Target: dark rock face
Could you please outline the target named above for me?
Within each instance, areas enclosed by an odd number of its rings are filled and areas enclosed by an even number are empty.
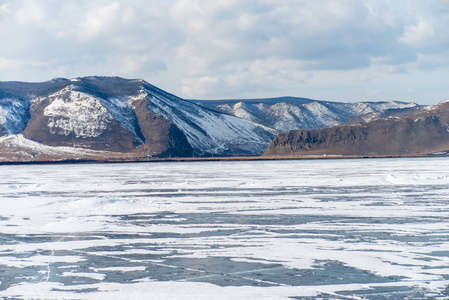
[[[188,142],[186,137],[182,131],[172,123],[158,114],[154,113],[147,108],[147,99],[140,99],[132,103],[135,110],[137,121],[143,137],[144,143],[141,147],[143,152],[151,156],[170,157],[184,157],[193,155],[193,149]]]
[[[270,144],[264,155],[268,156],[287,155],[321,155],[376,156],[403,155],[414,155],[427,154],[449,150],[449,103],[442,103],[427,111],[420,112],[409,117],[381,119],[357,125],[343,125],[317,130],[296,130],[278,135]]]
[[[8,134],[8,133],[5,128],[1,125],[0,126],[0,137]]]

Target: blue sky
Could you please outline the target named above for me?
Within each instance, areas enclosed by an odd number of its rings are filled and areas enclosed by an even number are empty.
[[[180,97],[204,99],[294,96],[335,101],[370,101],[391,100],[413,101],[423,104],[433,104],[449,99],[449,0],[168,0],[160,1],[114,0],[0,0],[0,80],[43,81],[56,77],[71,78],[90,75],[117,76],[128,78],[141,78]]]

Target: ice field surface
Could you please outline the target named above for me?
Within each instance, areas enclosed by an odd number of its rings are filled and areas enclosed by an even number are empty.
[[[36,298],[117,299],[316,299],[449,299],[449,158],[404,158],[397,159],[314,160],[292,161],[216,162],[0,166],[0,297]]]

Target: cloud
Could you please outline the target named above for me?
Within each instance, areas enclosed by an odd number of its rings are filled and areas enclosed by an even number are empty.
[[[161,11],[168,11],[164,4],[156,4],[143,7],[141,2],[136,0],[125,1],[85,0],[76,1],[35,0],[18,0],[1,6],[0,33],[2,44],[0,56],[9,61],[18,61],[14,70],[9,63],[10,73],[0,74],[0,80],[44,80],[54,77],[55,71],[66,77],[96,74],[105,75],[119,74],[135,77],[156,73],[166,69],[165,62],[176,53],[173,45],[178,45],[177,41],[179,37]]]
[[[2,42],[0,52],[2,72],[0,80],[45,80],[56,76],[73,77],[96,74],[101,75],[118,75],[135,78],[143,78],[181,96],[212,98],[222,97],[259,96],[263,93],[284,94],[288,92],[300,95],[312,87],[332,85],[331,75],[343,78],[341,90],[377,83],[376,78],[387,77],[392,81],[430,72],[449,68],[448,54],[449,44],[449,9],[447,1],[439,0],[422,1],[418,0],[397,1],[379,0],[323,0],[319,1],[297,0],[169,0],[165,1],[115,0],[85,0],[69,1],[47,0],[16,0],[0,5],[0,38]]]
[[[160,71],[167,69],[166,64],[161,60],[151,58],[147,55],[128,55],[123,58],[123,61],[120,70],[122,74],[134,74],[143,70],[147,70]]]
[[[180,49],[179,55],[188,65],[184,78],[190,78],[189,82],[213,74],[218,82],[227,82],[228,72],[238,73],[240,78],[261,78],[262,61],[274,76],[265,76],[267,85],[289,85],[293,78],[297,78],[297,84],[306,83],[312,76],[313,72],[338,70],[342,72],[353,70],[367,71],[372,67],[389,74],[411,72],[410,68],[417,60],[420,53],[441,51],[443,41],[447,43],[447,12],[440,6],[438,1],[431,1],[430,9],[422,9],[425,5],[418,1],[408,1],[407,12],[402,4],[384,1],[360,1],[356,0],[334,1],[267,1],[231,2],[224,7],[208,5],[207,1],[197,1],[179,0],[173,7],[171,15],[188,41]],[[278,68],[270,68],[270,62],[283,61],[289,63],[277,65]],[[243,66],[248,66],[244,76]],[[292,76],[280,76],[284,72]],[[434,26],[438,22],[445,26]],[[436,37],[444,37],[438,41]],[[200,93],[204,95],[204,87]]]
[[[35,25],[40,23],[47,17],[43,8],[38,2],[33,0],[28,0],[26,6],[22,6],[17,10],[15,14],[15,18],[18,24],[33,24]]]
[[[6,3],[1,5],[0,6],[0,15],[4,14],[8,14],[10,11],[9,6],[12,4],[8,3]]]
[[[108,29],[113,25],[114,21],[118,19],[118,15],[121,8],[120,3],[116,2],[111,3],[111,4],[97,8],[92,11],[88,12],[84,21],[80,25],[80,35],[87,37],[94,37],[104,31]],[[124,16],[125,20],[128,16]]]
[[[11,60],[4,58],[0,57],[0,70],[6,70],[12,68],[14,66],[14,62]]]
[[[417,24],[410,25],[405,28],[404,33],[399,39],[400,42],[414,46],[418,46],[425,43],[433,38],[435,34],[435,30],[434,25],[432,20],[428,19],[419,20]]]
[[[192,77],[184,78],[182,82],[182,92],[189,97],[193,97],[205,95],[209,93],[211,89],[217,86],[218,80],[216,77],[204,76],[202,77],[198,77],[196,78]]]

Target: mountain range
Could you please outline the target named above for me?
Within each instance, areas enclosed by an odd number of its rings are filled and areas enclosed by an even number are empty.
[[[133,80],[116,77],[104,77],[92,76],[72,79],[57,78],[46,82],[36,83],[14,82],[0,82],[0,161],[108,160],[144,160],[153,158],[172,157],[251,156],[258,156],[264,153],[269,145],[266,155],[289,155],[307,148],[310,153],[328,153],[328,148],[335,148],[335,142],[326,142],[329,136],[337,136],[329,131],[338,128],[358,128],[364,124],[370,128],[384,120],[411,120],[415,118],[429,119],[432,109],[414,103],[398,102],[370,102],[344,103],[289,97],[258,99],[206,100],[193,100],[183,99],[162,90],[142,80]],[[329,146],[327,148],[312,146],[315,140]],[[353,133],[338,129],[343,139]],[[299,139],[296,134],[309,135],[310,139]],[[300,140],[306,143],[301,147]],[[340,154],[346,151],[333,151]]]

